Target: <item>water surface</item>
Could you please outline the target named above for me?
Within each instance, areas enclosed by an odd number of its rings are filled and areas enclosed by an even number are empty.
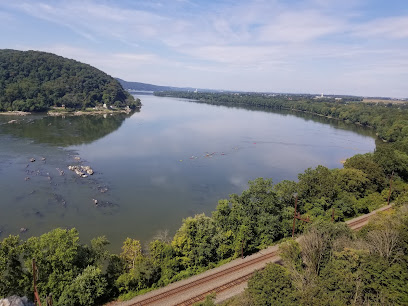
[[[124,239],[129,236],[146,242],[154,236],[157,231],[167,229],[173,234],[180,227],[182,218],[204,212],[208,214],[214,209],[219,199],[226,198],[232,193],[239,193],[247,187],[247,182],[258,177],[272,178],[275,183],[285,179],[296,180],[298,173],[321,164],[330,168],[341,167],[340,161],[358,153],[372,152],[375,147],[375,135],[371,130],[333,120],[302,114],[283,112],[267,112],[194,103],[185,100],[144,95],[140,97],[143,104],[141,111],[130,116],[97,116],[53,118],[38,115],[22,118],[0,117],[0,239],[9,234],[18,234],[21,227],[28,228],[27,232],[21,234],[23,238],[41,234],[58,226],[78,228],[82,240],[86,242],[93,237],[105,234],[112,243],[112,250],[118,252]],[[67,169],[68,165],[91,165],[96,174],[82,179]],[[7,123],[15,118],[18,123]]]

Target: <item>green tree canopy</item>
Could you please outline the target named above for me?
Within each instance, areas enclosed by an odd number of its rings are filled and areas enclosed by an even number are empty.
[[[122,87],[117,80],[103,72],[89,65],[49,53],[34,51],[20,51],[5,49],[0,51],[0,111],[18,110],[23,111],[44,111],[53,106],[64,106],[75,109],[105,105],[109,106],[122,107],[128,106],[134,108],[140,105],[140,101],[135,99],[126,91]]]

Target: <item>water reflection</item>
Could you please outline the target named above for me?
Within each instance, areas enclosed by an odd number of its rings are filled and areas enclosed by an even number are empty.
[[[114,115],[91,115],[77,116],[55,117],[36,115],[32,115],[24,117],[18,117],[0,116],[0,133],[31,139],[38,143],[42,143],[57,146],[65,147],[75,145],[90,143],[107,135],[120,128],[125,119],[132,115],[120,114]],[[7,123],[12,120],[17,120],[13,123]]]

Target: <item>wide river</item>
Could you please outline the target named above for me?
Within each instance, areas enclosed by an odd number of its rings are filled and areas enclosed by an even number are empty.
[[[141,111],[129,116],[90,116],[57,118],[38,115],[22,117],[0,116],[0,239],[12,234],[19,234],[23,239],[44,233],[56,227],[78,228],[82,242],[88,242],[93,237],[104,235],[111,241],[111,250],[118,252],[125,238],[132,237],[146,243],[159,231],[168,230],[171,236],[180,226],[183,218],[202,212],[209,214],[214,210],[219,199],[227,198],[230,193],[241,193],[247,186],[247,182],[258,177],[272,178],[274,183],[287,179],[296,181],[298,173],[321,164],[330,168],[343,167],[340,161],[359,153],[373,152],[375,145],[375,134],[371,130],[324,118],[295,113],[254,111],[246,109],[232,108],[195,103],[180,99],[157,97],[150,95],[139,95],[143,104]],[[96,174],[82,179],[69,169],[69,165],[90,165]],[[20,233],[21,227],[28,230]]]

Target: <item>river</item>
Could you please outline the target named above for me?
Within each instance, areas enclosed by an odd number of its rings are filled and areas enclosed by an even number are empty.
[[[119,252],[125,237],[137,238],[146,244],[158,231],[168,230],[171,236],[180,226],[183,218],[202,212],[208,214],[215,209],[218,200],[226,198],[232,193],[239,193],[247,187],[247,182],[258,177],[272,178],[275,183],[285,179],[296,180],[298,173],[321,164],[330,168],[342,167],[340,161],[359,153],[373,152],[375,145],[375,135],[372,130],[329,119],[303,114],[283,112],[269,112],[194,103],[181,99],[140,95],[143,105],[142,110],[130,116],[120,115],[113,116],[51,117],[36,115],[21,117],[0,116],[0,240],[10,234],[19,234],[23,238],[42,234],[56,227],[78,228],[82,242],[87,243],[93,237],[104,235],[111,241],[111,250]],[[96,174],[81,178],[68,169],[68,165],[90,165]],[[28,230],[20,233],[21,227]]]

